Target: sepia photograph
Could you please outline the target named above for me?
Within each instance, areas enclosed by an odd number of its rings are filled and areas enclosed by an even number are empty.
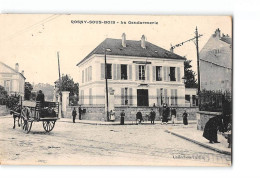
[[[213,16],[149,15],[107,15],[77,14],[7,14],[1,13],[0,19],[0,165],[68,165],[101,166],[169,166],[232,167],[233,111],[233,17],[225,15]]]

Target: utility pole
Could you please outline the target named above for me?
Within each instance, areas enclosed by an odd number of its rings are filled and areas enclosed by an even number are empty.
[[[109,113],[108,109],[109,111],[108,106],[108,83],[107,79],[108,81],[107,77],[108,79],[107,72],[107,64],[106,53],[107,49],[105,49],[105,78],[106,92],[106,113],[107,121],[109,121]]]
[[[59,99],[58,97],[59,105],[59,115],[61,118],[61,85],[62,87],[61,81],[60,68],[59,53],[60,52],[57,52],[58,64],[59,79],[59,85],[60,83],[59,88]]]
[[[196,25],[195,35],[196,39],[196,44],[197,58],[197,66],[198,80],[198,95],[200,92],[200,85],[201,87],[200,80],[200,66],[199,51],[199,47],[198,40],[199,36],[198,35],[198,30]]]

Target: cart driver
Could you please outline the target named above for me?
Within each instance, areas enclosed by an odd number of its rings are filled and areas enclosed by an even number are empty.
[[[43,106],[45,101],[45,97],[42,91],[43,90],[39,90],[38,94],[36,98],[36,101],[40,101],[41,105],[42,106]]]

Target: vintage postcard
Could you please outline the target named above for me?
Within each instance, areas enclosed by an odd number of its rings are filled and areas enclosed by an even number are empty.
[[[123,165],[146,166],[219,166],[228,167],[232,165],[232,90],[233,60],[232,16],[226,16],[123,15],[37,14],[0,14],[0,164],[5,165]]]

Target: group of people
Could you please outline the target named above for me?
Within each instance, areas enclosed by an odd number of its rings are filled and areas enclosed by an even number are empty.
[[[72,112],[73,122],[74,124],[75,122],[75,121],[77,114],[76,108],[74,107]],[[83,111],[80,105],[78,109],[79,116],[79,120],[81,120],[82,113]]]

